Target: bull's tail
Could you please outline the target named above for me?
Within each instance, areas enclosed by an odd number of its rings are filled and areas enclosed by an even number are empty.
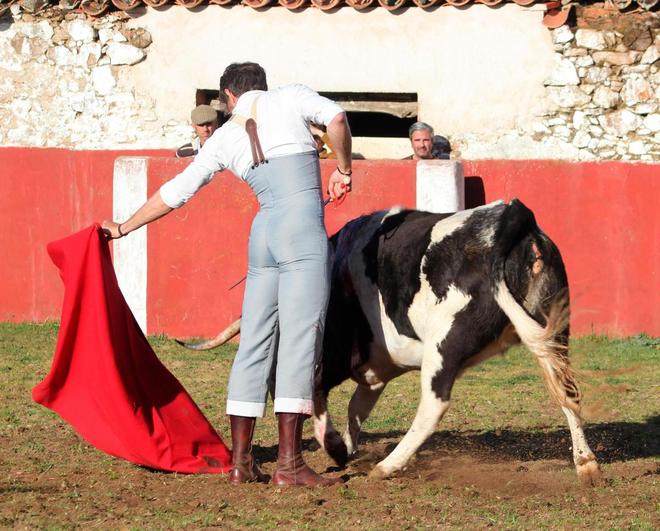
[[[192,350],[209,350],[221,346],[240,333],[241,318],[239,318],[218,334],[215,338],[197,343],[193,343],[178,339],[174,339],[179,345]]]
[[[563,262],[557,248],[539,229],[533,214],[523,203],[514,199],[504,212],[496,238],[493,266],[494,293],[497,303],[513,324],[521,340],[535,355],[543,371],[544,379],[551,395],[562,406],[569,408],[579,415],[581,396],[575,372],[571,367],[568,357],[569,318],[570,312],[567,281]]]
[[[544,327],[528,314],[524,307],[517,302],[503,279],[498,284],[496,290],[496,300],[498,304],[513,324],[521,340],[535,356],[543,371],[544,380],[551,395],[561,406],[567,407],[579,415],[581,396],[576,375],[569,362],[567,340],[565,333],[568,327],[569,315],[568,294],[565,292],[557,296],[551,305]]]

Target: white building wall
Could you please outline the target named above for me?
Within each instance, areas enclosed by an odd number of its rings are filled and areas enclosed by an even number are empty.
[[[16,2],[0,21],[0,146],[37,146],[82,149],[119,149],[174,148],[191,139],[192,131],[188,119],[197,89],[216,89],[222,71],[230,62],[252,60],[265,66],[271,86],[302,81],[320,91],[371,92],[409,92],[418,94],[418,116],[451,140],[453,158],[612,160],[660,160],[660,30],[651,18],[631,32],[583,28],[577,30],[563,26],[551,32],[542,25],[543,6],[522,7],[510,2],[494,8],[476,4],[462,10],[444,5],[432,11],[410,8],[392,13],[379,7],[363,13],[347,7],[329,13],[310,8],[295,13],[279,6],[259,11],[239,5],[228,8],[211,5],[191,11],[177,5],[158,11],[148,8],[88,20],[80,13],[48,11],[41,15],[26,14]],[[369,158],[402,158],[411,153],[408,139],[355,138],[353,150]]]
[[[545,79],[553,66],[553,46],[550,32],[541,23],[543,12],[540,7],[525,10],[514,3],[496,9],[476,4],[465,11],[445,6],[432,12],[412,8],[395,15],[381,8],[364,13],[348,8],[329,14],[312,8],[297,13],[275,7],[262,13],[240,5],[228,9],[212,6],[196,13],[174,8],[164,12],[148,11],[132,23],[148,29],[154,39],[147,60],[124,73],[140,92],[149,92],[156,102],[156,112],[161,122],[186,120],[195,88],[216,88],[222,71],[230,62],[252,60],[264,65],[272,86],[298,81],[321,91],[386,92],[413,92],[419,95],[419,118],[431,123],[439,133],[452,136],[528,126],[543,104]],[[409,144],[404,140],[358,141],[355,149],[371,156],[384,147],[394,156],[409,155]]]

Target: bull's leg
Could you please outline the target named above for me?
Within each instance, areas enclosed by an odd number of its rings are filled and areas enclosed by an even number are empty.
[[[574,463],[581,482],[594,485],[600,481],[600,469],[593,453],[586,442],[579,413],[581,395],[575,372],[572,368],[568,356],[568,327],[569,309],[567,297],[557,297],[546,312],[548,316],[545,327],[530,317],[527,312],[514,298],[506,284],[503,280],[498,286],[496,297],[498,303],[514,325],[519,336],[523,342],[535,356],[543,371],[544,380],[551,395],[561,406],[567,418],[572,439]]]
[[[580,394],[577,381],[565,351],[565,347],[560,347],[555,343],[549,341],[545,343],[528,343],[527,345],[536,355],[543,372],[546,383],[553,397],[559,402],[568,422],[572,441],[573,458],[577,474],[581,483],[594,486],[600,483],[601,477],[600,469],[595,456],[589,447],[582,426],[583,422],[579,413],[580,409]]]
[[[347,428],[344,434],[344,440],[349,458],[357,452],[357,446],[362,424],[367,419],[385,387],[384,383],[374,386],[359,384],[356,389],[349,403],[348,410],[348,423]]]
[[[314,432],[315,438],[319,444],[339,466],[344,466],[348,459],[346,447],[340,435],[337,431],[332,423],[327,407],[327,393],[321,390],[315,391],[314,402]]]
[[[420,378],[421,390],[421,398],[416,415],[411,427],[393,452],[389,455],[374,468],[371,475],[379,478],[387,477],[406,466],[410,458],[419,447],[435,430],[438,423],[449,407],[450,393],[460,367],[456,361],[465,358],[460,354],[466,350],[465,333],[469,328],[464,324],[456,325],[461,316],[469,323],[473,322],[463,310],[471,302],[471,297],[452,285],[448,289],[444,299],[425,312],[424,327],[428,334],[424,339],[424,348],[422,357]],[[473,334],[467,338],[477,337]]]
[[[433,306],[426,314],[423,327],[430,333],[424,339],[424,349],[422,357],[420,378],[421,390],[421,398],[415,418],[410,428],[395,450],[376,466],[370,474],[374,477],[384,478],[405,467],[410,458],[419,447],[435,430],[438,423],[449,407],[450,393],[460,367],[456,361],[464,358],[459,354],[466,350],[465,331],[470,329],[464,324],[457,326],[457,321],[462,317],[470,322],[469,316],[463,311],[470,301],[471,297],[452,285],[447,291],[445,298]]]
[[[601,472],[597,461],[586,440],[582,426],[582,420],[572,409],[565,407],[561,407],[567,419],[571,433],[573,457],[579,479],[584,484],[590,486],[594,486],[600,483],[601,479]]]
[[[424,354],[421,370],[421,398],[416,415],[411,427],[392,453],[391,453],[372,470],[370,477],[385,478],[390,476],[395,472],[405,468],[410,458],[424,441],[434,432],[437,425],[449,406],[449,399],[445,400],[436,395],[434,388],[439,381],[448,382],[450,388],[456,374],[450,375],[442,371],[442,357],[435,347],[437,343],[433,342],[433,348],[431,352]]]

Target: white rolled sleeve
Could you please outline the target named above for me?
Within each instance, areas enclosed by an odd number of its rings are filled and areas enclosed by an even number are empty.
[[[344,111],[340,106],[331,100],[325,97],[320,95],[310,88],[301,84],[292,85],[296,92],[296,100],[300,114],[308,121],[320,125],[327,126],[332,120],[336,116]]]

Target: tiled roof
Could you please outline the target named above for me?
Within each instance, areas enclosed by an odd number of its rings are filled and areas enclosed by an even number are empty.
[[[59,7],[68,10],[80,9],[90,16],[100,16],[111,10],[129,11],[143,5],[154,7],[176,4],[191,9],[204,4],[214,4],[224,6],[236,5],[240,4],[257,9],[268,7],[281,7],[291,10],[298,10],[306,8],[316,8],[326,11],[339,8],[352,8],[358,10],[379,7],[392,11],[406,7],[415,7],[423,9],[435,8],[444,4],[457,7],[464,6],[470,3],[479,3],[491,6],[495,6],[505,2],[514,2],[522,6],[528,6],[534,3],[551,4],[548,9],[561,10],[561,1],[555,1],[550,2],[534,0],[59,0]],[[58,0],[0,0],[0,14],[16,2],[29,12],[33,12],[44,7],[51,7],[58,4]],[[653,1],[651,0],[637,0],[641,1]]]
[[[204,4],[209,5],[214,4],[222,6],[243,5],[256,9],[269,8],[285,8],[291,10],[301,10],[307,8],[315,8],[325,11],[347,8],[358,10],[381,8],[392,11],[408,7],[419,8],[425,10],[434,9],[443,5],[461,7],[470,4],[483,4],[489,6],[497,6],[503,3],[515,3],[521,6],[529,6],[536,3],[542,5],[545,9],[544,24],[552,29],[566,23],[571,10],[580,0],[0,0],[0,16],[14,4],[18,4],[25,11],[35,13],[45,8],[58,6],[65,10],[79,10],[92,17],[99,17],[112,10],[130,11],[141,6],[160,7],[174,4],[192,9]],[[622,10],[637,6],[648,11],[652,10],[660,0],[605,0],[611,7]]]

